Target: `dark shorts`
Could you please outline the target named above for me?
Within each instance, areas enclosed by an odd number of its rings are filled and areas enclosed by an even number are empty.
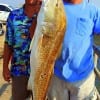
[[[24,100],[29,97],[32,96],[32,92],[28,90],[27,91],[27,86],[29,77],[23,76],[19,76],[17,77],[13,76],[12,79],[12,100]]]

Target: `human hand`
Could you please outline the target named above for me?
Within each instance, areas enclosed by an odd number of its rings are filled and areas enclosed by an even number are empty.
[[[11,74],[9,68],[4,68],[3,71],[3,77],[5,81],[10,82],[11,76]]]

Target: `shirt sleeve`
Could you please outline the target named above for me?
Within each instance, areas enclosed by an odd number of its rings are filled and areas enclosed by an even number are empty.
[[[100,34],[100,9],[98,8],[96,8],[95,18],[94,23],[94,33],[96,34]]]
[[[13,45],[13,41],[14,43],[13,38],[14,40],[13,35],[14,34],[13,27],[13,15],[14,14],[10,13],[7,20],[6,27],[5,42],[6,43],[10,46],[12,47]]]

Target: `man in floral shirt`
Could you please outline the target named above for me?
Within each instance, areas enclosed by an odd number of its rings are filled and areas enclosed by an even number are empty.
[[[12,11],[9,15],[7,22],[7,30],[5,39],[4,52],[3,70],[3,74],[4,80],[9,82],[12,77],[12,99],[15,100],[24,100],[29,96],[30,92],[30,91],[27,90],[27,84],[30,73],[30,54],[29,50],[31,39],[33,36],[36,24],[36,20],[38,12],[40,8],[40,0],[25,0],[25,4],[22,8]],[[10,61],[11,61],[11,72],[8,66]]]

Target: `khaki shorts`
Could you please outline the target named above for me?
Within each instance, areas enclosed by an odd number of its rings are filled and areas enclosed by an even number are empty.
[[[27,100],[25,99],[32,95],[32,92],[28,90],[27,89],[28,80],[29,78],[25,76],[21,76],[15,77],[16,76],[12,77],[12,100]]]
[[[95,84],[95,75],[93,71],[87,78],[81,81],[77,82],[69,83],[62,80],[61,80],[54,75],[52,79],[51,78],[51,82],[48,90],[47,96],[48,100],[97,100],[92,98],[94,98],[93,96],[93,92]],[[97,98],[96,96],[95,98]]]

